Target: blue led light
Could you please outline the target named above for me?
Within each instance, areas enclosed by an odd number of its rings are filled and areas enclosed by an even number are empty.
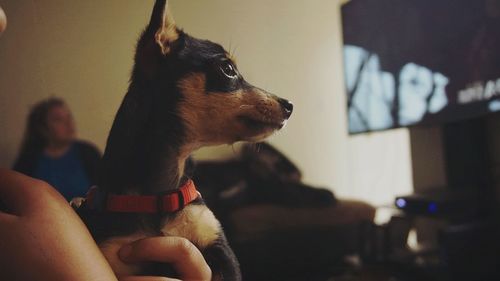
[[[433,214],[437,212],[438,211],[438,207],[436,203],[432,202],[430,204],[429,202],[428,209],[427,207],[429,213],[433,213]]]
[[[404,208],[407,204],[406,200],[402,198],[398,198],[396,201],[396,206],[400,208]]]

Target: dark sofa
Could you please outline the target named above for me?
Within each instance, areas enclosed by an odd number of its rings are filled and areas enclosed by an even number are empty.
[[[361,236],[360,227],[363,223],[373,221],[376,209],[364,202],[337,199],[330,190],[310,186],[301,182],[301,174],[297,167],[280,152],[268,144],[244,146],[239,156],[225,161],[207,161],[197,162],[193,177],[207,204],[211,208],[222,223],[229,241],[240,261],[244,280],[272,281],[283,280],[326,280],[343,269],[344,256],[357,253]]]

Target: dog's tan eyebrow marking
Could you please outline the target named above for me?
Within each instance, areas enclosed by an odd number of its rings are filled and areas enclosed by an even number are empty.
[[[236,65],[236,57],[232,54],[228,52],[225,52],[225,57],[231,61],[232,63]]]

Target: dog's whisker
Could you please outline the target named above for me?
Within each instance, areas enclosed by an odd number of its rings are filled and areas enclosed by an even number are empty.
[[[253,105],[240,105],[240,107],[238,108],[243,109],[250,108],[254,108],[257,106]]]
[[[256,143],[255,146],[256,144],[255,149],[255,151],[258,153],[260,153],[261,147],[261,143]]]
[[[250,150],[250,152],[255,153],[256,151],[256,142],[249,142],[248,146],[247,147],[248,150]]]
[[[231,55],[234,57],[236,56],[236,52],[238,47],[239,46],[235,45]]]

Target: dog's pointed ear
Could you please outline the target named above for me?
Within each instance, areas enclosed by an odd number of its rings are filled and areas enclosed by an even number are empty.
[[[176,41],[179,37],[179,32],[175,24],[175,22],[168,7],[168,0],[157,0],[155,3],[148,28],[149,32],[154,33],[154,38],[155,42],[159,45],[163,54],[169,54],[172,43]]]

